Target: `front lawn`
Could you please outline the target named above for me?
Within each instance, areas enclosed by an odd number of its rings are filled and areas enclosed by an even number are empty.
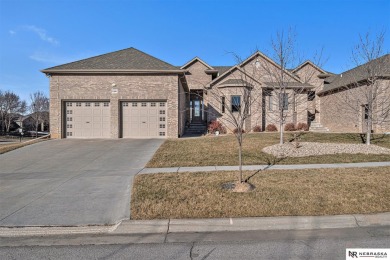
[[[147,166],[151,168],[190,166],[238,165],[237,149],[237,143],[233,135],[226,136],[180,139],[168,139],[158,150]],[[303,164],[326,163],[342,163],[363,162],[390,161],[390,156],[385,154],[380,155],[370,154],[346,154],[326,155],[292,158],[278,159],[271,155],[261,152],[264,147],[279,143],[279,137],[278,133],[253,133],[245,135],[243,150],[243,164],[247,165],[270,164]],[[349,143],[354,144],[359,144],[364,142],[360,134],[311,133],[307,132],[300,137],[301,142]],[[390,135],[374,135],[372,143],[379,146],[390,148]],[[287,132],[285,141],[289,141],[293,139],[293,134]]]
[[[237,180],[236,172],[172,173],[144,175],[137,175],[133,185],[131,207],[131,219],[202,218],[239,217],[309,215],[330,215],[386,212],[390,211],[390,167],[373,168],[322,169],[294,170],[270,170],[255,172],[245,172],[246,178],[253,175],[248,181],[256,187],[253,191],[246,193],[234,193],[230,190],[222,188],[224,184]]]

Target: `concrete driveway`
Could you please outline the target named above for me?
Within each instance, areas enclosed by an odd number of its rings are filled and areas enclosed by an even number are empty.
[[[128,219],[130,215],[130,195],[133,176],[141,170],[164,141],[160,139],[78,140],[64,139],[47,141],[32,145],[0,155],[0,226],[68,226],[113,224],[123,219]]]

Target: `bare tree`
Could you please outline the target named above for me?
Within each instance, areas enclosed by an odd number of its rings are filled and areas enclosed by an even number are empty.
[[[30,95],[31,103],[30,107],[31,115],[31,116],[34,122],[35,131],[37,136],[37,134],[38,128],[40,124],[43,124],[47,118],[46,117],[47,114],[49,110],[49,99],[43,92],[39,91],[36,92]]]
[[[4,132],[5,124],[5,95],[3,91],[1,89],[0,91],[0,132],[2,133]]]
[[[352,58],[356,66],[360,67],[356,70],[355,70],[353,75],[354,81],[348,88],[347,90],[359,92],[353,95],[358,95],[358,102],[362,104],[362,108],[358,111],[363,111],[363,115],[366,126],[366,144],[370,146],[371,140],[371,135],[374,124],[381,124],[390,121],[390,84],[388,80],[384,81],[385,78],[389,76],[390,69],[389,66],[389,57],[381,57],[385,54],[383,49],[384,45],[385,33],[381,31],[373,40],[369,32],[364,35],[366,36],[359,36],[359,41],[352,53]]]
[[[243,155],[242,150],[244,141],[245,133],[251,131],[248,120],[261,109],[261,87],[255,76],[256,74],[255,67],[251,67],[241,66],[242,60],[238,55],[233,54],[235,57],[238,63],[236,72],[231,74],[225,85],[222,87],[214,87],[210,86],[206,87],[208,108],[207,109],[209,119],[217,119],[228,131],[233,133],[237,141],[238,149],[238,163],[239,165],[238,180],[239,184],[244,182],[242,169],[243,159],[242,160]]]
[[[373,37],[369,32],[364,35],[359,35],[359,41],[352,51],[351,60],[355,68],[342,73],[332,80],[332,87],[326,92],[324,97],[330,105],[330,109],[337,118],[346,124],[353,125],[360,128],[361,132],[365,134],[366,138],[365,143],[370,146],[372,131],[381,129],[385,130],[390,127],[390,55],[385,53],[383,49],[384,45],[385,33],[381,32]],[[343,110],[343,113],[338,112]]]
[[[26,112],[26,110],[27,106],[25,101],[21,100],[19,96],[16,94],[10,91],[6,91],[3,96],[3,101],[1,102],[2,106],[1,110],[3,115],[6,132],[9,132],[11,124],[14,120],[22,114]]]
[[[284,141],[284,127],[288,119],[296,125],[298,115],[307,115],[307,105],[308,97],[314,93],[311,90],[319,86],[313,85],[316,75],[315,70],[307,70],[298,76],[290,71],[293,68],[297,67],[303,60],[297,52],[295,40],[296,36],[294,30],[290,29],[287,34],[283,31],[277,32],[276,37],[271,39],[271,51],[267,54],[277,63],[271,62],[259,62],[259,66],[263,71],[262,80],[267,86],[263,94],[268,97],[268,107],[270,111],[268,114],[269,121],[279,124],[280,140],[281,145]],[[311,64],[319,68],[323,65],[321,64],[322,56],[322,49],[321,52],[316,53],[312,59]]]

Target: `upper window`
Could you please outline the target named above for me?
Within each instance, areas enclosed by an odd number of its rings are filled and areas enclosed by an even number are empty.
[[[240,111],[241,105],[241,96],[232,96],[231,99],[231,106],[232,104],[231,110],[232,112],[236,112]]]
[[[288,94],[286,93],[280,93],[280,107],[284,108],[282,109],[284,110],[288,110],[289,103],[288,98]]]
[[[315,91],[309,91],[308,94],[308,101],[313,101],[315,98]]]

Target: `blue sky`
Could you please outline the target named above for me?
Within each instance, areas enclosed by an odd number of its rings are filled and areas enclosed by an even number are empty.
[[[0,89],[14,91],[27,101],[30,93],[40,90],[48,94],[49,80],[38,70],[65,63],[130,47],[134,47],[174,65],[182,65],[197,55],[211,65],[231,65],[235,62],[230,52],[236,53],[242,57],[247,57],[257,48],[266,53],[270,48],[270,39],[278,31],[294,27],[297,34],[296,42],[298,51],[309,57],[317,50],[323,48],[327,61],[323,69],[337,73],[348,69],[353,65],[350,61],[351,51],[358,41],[358,35],[370,31],[374,34],[382,30],[386,31],[385,51],[390,51],[390,0],[362,0],[316,1],[312,0],[288,1],[271,0],[267,1],[218,1],[192,0],[178,1],[163,0],[159,1],[81,0],[0,0]]]

